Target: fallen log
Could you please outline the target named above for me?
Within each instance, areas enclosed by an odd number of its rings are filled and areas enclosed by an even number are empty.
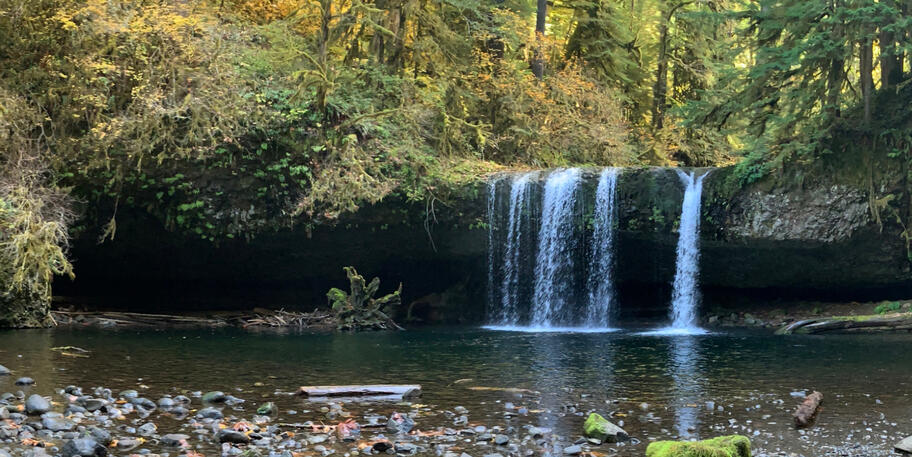
[[[804,401],[799,405],[793,415],[796,427],[801,428],[809,426],[815,419],[821,403],[823,399],[822,393],[815,391],[805,397]]]
[[[405,399],[415,397],[421,394],[421,385],[350,385],[348,386],[303,386],[299,388],[298,394],[310,398],[333,397],[384,397],[384,399]]]

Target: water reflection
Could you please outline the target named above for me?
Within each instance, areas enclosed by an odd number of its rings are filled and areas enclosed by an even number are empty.
[[[672,394],[672,405],[674,409],[675,428],[679,437],[687,439],[698,437],[700,403],[702,395],[700,364],[699,341],[696,336],[681,335],[671,339],[669,368],[671,377],[673,381]]]

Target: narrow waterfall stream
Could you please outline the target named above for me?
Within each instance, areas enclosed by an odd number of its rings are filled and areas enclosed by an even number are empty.
[[[535,291],[533,302],[531,323],[533,327],[557,327],[569,319],[563,313],[567,298],[571,293],[568,289],[572,287],[573,259],[571,252],[574,241],[574,211],[580,180],[580,170],[575,168],[552,172],[545,182],[541,222],[535,273]]]
[[[708,172],[696,177],[696,172],[686,173],[680,170],[676,170],[685,188],[679,227],[679,237],[676,250],[676,265],[670,313],[671,326],[647,333],[658,335],[667,334],[700,334],[707,332],[697,324],[697,312],[700,300],[699,285],[699,231],[703,181]]]
[[[601,172],[597,189],[595,202],[593,236],[591,242],[591,262],[588,283],[588,290],[589,300],[585,323],[587,327],[598,328],[608,328],[615,313],[616,298],[614,281],[616,220],[617,214],[616,203],[618,168],[606,168]]]
[[[499,314],[493,322],[500,325],[516,325],[519,319],[517,304],[520,298],[520,272],[522,265],[522,251],[523,217],[526,209],[530,185],[537,172],[532,172],[514,177],[511,183],[509,199],[508,220],[502,268],[503,276],[501,286],[501,305]]]

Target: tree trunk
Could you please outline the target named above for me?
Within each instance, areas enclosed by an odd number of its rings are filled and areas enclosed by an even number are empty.
[[[901,82],[902,76],[902,59],[896,48],[896,40],[895,34],[881,30],[879,35],[880,47],[881,89],[890,88]]]
[[[318,53],[317,60],[320,67],[317,71],[328,72],[328,50],[330,35],[330,24],[332,17],[332,0],[320,0],[322,11],[320,30],[318,41]],[[326,104],[328,93],[328,88],[323,84],[317,85],[317,106],[321,113],[326,117]]]
[[[870,127],[872,112],[873,72],[873,41],[870,37],[861,42],[860,63],[860,82],[864,105],[864,123],[866,127]]]
[[[544,57],[542,51],[542,40],[545,34],[545,28],[547,13],[547,0],[537,0],[536,33],[536,47],[531,67],[534,75],[539,79],[543,78],[544,70]]]
[[[657,58],[656,79],[653,91],[652,124],[654,129],[658,130],[663,128],[664,122],[665,107],[667,102],[667,84],[668,64],[667,47],[669,22],[674,10],[670,10],[662,16],[662,20],[659,29],[659,46]]]
[[[839,106],[839,95],[842,88],[844,74],[844,58],[839,55],[834,55],[831,60],[827,78],[827,90],[825,110],[829,115],[831,120],[840,117]],[[838,39],[842,37],[844,32],[844,26],[841,24],[836,24],[834,30],[834,36]],[[834,12],[841,7],[839,0],[834,0],[832,7]],[[833,52],[839,52],[838,50]]]

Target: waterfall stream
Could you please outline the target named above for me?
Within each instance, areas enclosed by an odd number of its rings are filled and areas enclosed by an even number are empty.
[[[545,182],[535,275],[535,292],[533,302],[531,324],[535,327],[550,327],[559,326],[566,317],[562,316],[571,285],[567,279],[571,278],[573,273],[573,258],[571,252],[574,240],[574,212],[580,180],[580,170],[575,168],[552,172]]]
[[[618,173],[618,168],[606,168],[601,172],[596,193],[593,234],[591,245],[592,256],[588,281],[589,299],[585,323],[587,327],[597,327],[608,328],[615,310],[614,266],[615,262],[614,254],[617,210],[616,205],[616,188]]]

